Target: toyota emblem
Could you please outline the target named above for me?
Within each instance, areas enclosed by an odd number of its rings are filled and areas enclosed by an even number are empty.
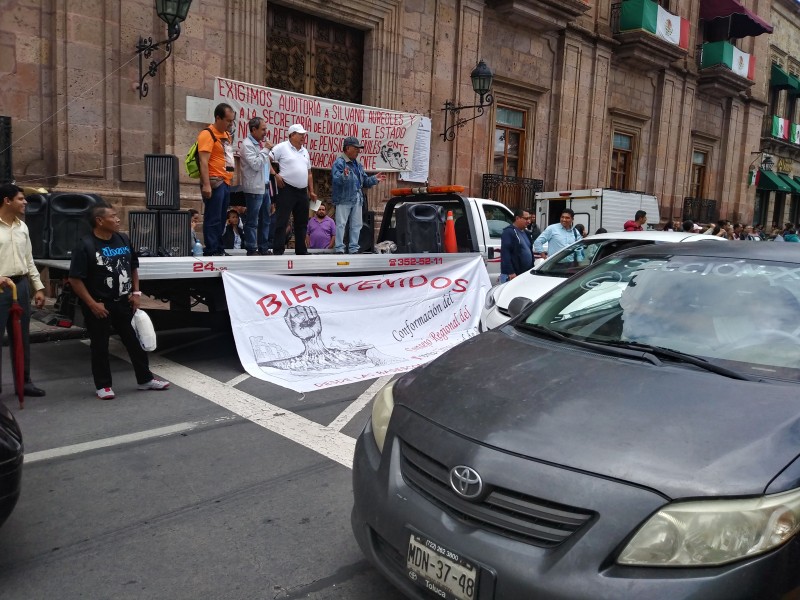
[[[456,493],[464,498],[471,499],[477,498],[481,493],[483,489],[483,483],[479,474],[473,468],[463,465],[459,465],[451,469],[450,474],[450,482],[451,486]]]

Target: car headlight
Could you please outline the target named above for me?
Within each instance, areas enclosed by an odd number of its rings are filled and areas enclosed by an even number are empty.
[[[624,565],[693,567],[720,565],[770,551],[792,538],[800,528],[800,489],[784,493],[750,499],[679,502],[666,506],[646,521],[621,553],[616,562]]]
[[[394,408],[393,391],[395,380],[388,383],[377,392],[373,402],[371,421],[373,435],[378,449],[382,452],[390,419]]]
[[[495,306],[496,304],[495,292],[504,284],[500,284],[490,288],[486,295],[485,302],[485,309],[489,310]]]

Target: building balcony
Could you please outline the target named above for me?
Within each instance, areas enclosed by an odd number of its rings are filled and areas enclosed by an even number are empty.
[[[489,3],[499,14],[520,19],[519,23],[530,28],[541,32],[562,30],[590,8],[588,0],[495,0]]]
[[[762,137],[761,150],[769,154],[774,154],[795,160],[800,160],[800,124],[791,122],[787,119],[774,115],[767,115],[764,119],[762,131]]]
[[[615,39],[620,45],[614,49],[615,59],[634,69],[646,71],[668,68],[675,61],[686,56],[688,48],[689,28],[688,21],[666,11],[652,0],[625,0],[621,3],[612,5],[612,30]]]
[[[699,59],[698,87],[701,92],[717,97],[733,97],[749,89],[754,83],[755,60],[753,56],[743,52],[727,41],[719,41],[702,44]]]
[[[543,180],[492,174],[483,174],[482,179],[481,197],[498,201],[513,209],[518,208],[530,210],[534,207],[536,193],[543,191]]]

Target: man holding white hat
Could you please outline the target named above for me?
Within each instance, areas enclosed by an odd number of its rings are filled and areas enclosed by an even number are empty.
[[[295,254],[300,255],[309,254],[305,244],[306,230],[309,211],[309,201],[318,198],[314,192],[310,158],[304,144],[307,132],[301,124],[292,124],[288,130],[288,140],[275,145],[269,153],[271,161],[279,166],[275,178],[278,189],[276,200],[276,219],[273,249],[274,255],[283,255],[285,248],[286,228],[291,213],[294,223]]]

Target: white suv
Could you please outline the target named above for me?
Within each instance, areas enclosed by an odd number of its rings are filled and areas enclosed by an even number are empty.
[[[509,319],[508,304],[516,297],[525,297],[534,301],[576,273],[611,254],[632,247],[657,243],[664,243],[710,241],[728,241],[724,238],[695,233],[652,231],[640,231],[638,232],[621,232],[597,234],[576,242],[553,255],[537,267],[489,290],[481,315],[479,327],[483,331],[498,327]]]

